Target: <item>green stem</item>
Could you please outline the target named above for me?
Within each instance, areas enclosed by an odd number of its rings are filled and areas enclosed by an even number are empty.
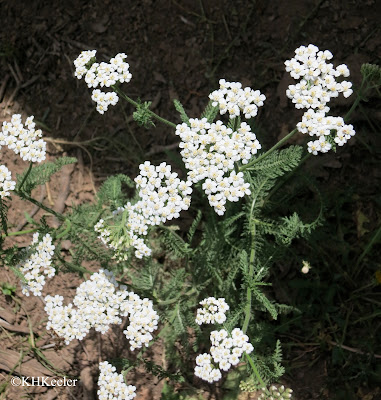
[[[242,330],[244,334],[246,334],[250,320],[251,316],[251,310],[252,292],[250,286],[248,286],[247,289],[246,298],[247,296],[247,302],[245,308],[245,317],[243,326]],[[254,246],[255,228],[255,224],[253,225],[252,236],[252,243],[250,255],[249,266],[249,280],[250,282],[252,278],[254,273],[255,247]]]
[[[63,257],[58,256],[59,261],[60,261],[63,266],[67,266],[73,270],[78,272],[85,273],[92,275],[94,272],[87,269],[86,268],[75,264],[67,261],[62,258]]]
[[[265,383],[261,377],[251,357],[246,353],[245,354],[245,355],[253,371],[257,377],[259,381],[263,388],[266,388],[266,384]]]
[[[298,131],[296,128],[288,134],[271,148],[269,150],[258,157],[251,162],[247,164],[240,167],[240,171],[243,171],[247,169],[257,163],[280,147],[292,137]]]
[[[114,91],[131,104],[136,108],[138,108],[139,104],[126,95],[118,86],[114,85],[112,87]],[[161,117],[152,111],[148,109],[149,114],[154,118],[163,123],[173,128],[176,128],[176,124],[175,124],[170,121],[166,119]]]
[[[33,163],[31,162],[30,161],[29,167],[18,189],[20,192],[22,188],[22,187],[30,173],[32,168]]]
[[[251,289],[252,288],[248,287],[246,297],[247,295],[247,302],[245,308],[245,317],[243,326],[242,331],[246,334],[250,320],[251,316],[251,304],[252,296]],[[255,251],[253,248],[251,251],[250,258],[250,262],[249,277],[252,277],[254,270],[253,262],[254,260],[255,255]]]
[[[358,93],[356,100],[355,100],[350,109],[347,113],[344,118],[344,121],[347,122],[350,116],[357,107],[362,99],[363,99],[363,95],[368,89],[368,84],[367,86],[364,91],[364,93],[363,91],[364,84],[366,80],[364,79],[363,79],[360,87]]]
[[[65,220],[66,219],[64,215],[61,214],[46,206],[40,202],[29,196],[26,193],[19,190],[15,190],[14,192],[21,198],[30,202],[38,206],[42,209],[55,216],[59,219],[61,220]]]
[[[58,234],[56,238],[59,239],[60,239],[66,235],[70,230],[71,229],[71,225],[72,225],[70,220],[68,219],[65,220],[66,226],[66,228],[59,234]]]
[[[7,234],[2,234],[2,238],[4,238],[10,236],[17,236],[34,232],[38,231],[38,228],[33,228],[35,229],[30,229],[21,231],[11,232]]]

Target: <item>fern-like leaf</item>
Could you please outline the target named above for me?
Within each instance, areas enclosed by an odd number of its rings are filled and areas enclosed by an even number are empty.
[[[175,99],[174,101],[174,105],[177,111],[179,112],[181,120],[188,125],[189,125],[189,118],[186,113],[184,109],[184,108],[179,100]]]
[[[278,314],[278,313],[276,308],[274,304],[268,299],[264,293],[257,289],[257,287],[251,285],[251,290],[254,297],[270,314],[276,321]]]
[[[248,170],[257,172],[258,173],[265,174],[271,178],[275,178],[282,175],[287,172],[292,170],[299,165],[302,155],[303,148],[300,146],[291,146],[287,148],[279,151],[277,150],[270,154],[259,162],[248,168]]]
[[[218,106],[214,106],[212,105],[212,101],[210,100],[205,109],[201,115],[201,118],[206,118],[209,123],[213,122],[217,115],[219,111],[219,107]]]
[[[191,253],[192,251],[187,243],[174,231],[174,227],[159,226],[158,230],[160,231],[160,238],[169,251],[170,251],[175,258],[181,258]]]
[[[127,176],[122,174],[118,174],[107,179],[103,184],[97,194],[98,202],[101,204],[110,204],[114,208],[120,206],[125,203],[126,196],[122,191],[122,183],[124,183],[130,188],[134,188],[135,186],[133,181]]]
[[[202,213],[201,210],[198,210],[197,215],[193,221],[191,226],[187,235],[188,243],[191,244],[193,238],[197,228],[200,222],[202,217]]]
[[[9,207],[7,203],[4,199],[0,198],[0,220],[1,230],[4,231],[5,235],[7,235],[7,226],[8,228],[7,221],[7,217],[8,207]],[[0,244],[2,240],[1,232],[0,230]]]
[[[22,190],[27,193],[30,194],[33,189],[39,185],[41,185],[49,181],[52,175],[59,171],[63,166],[77,162],[76,158],[70,157],[63,157],[58,159],[53,162],[49,162],[39,165],[35,166],[31,169],[29,174],[23,185]],[[18,190],[21,184],[24,180],[27,170],[21,174],[17,174],[17,179],[16,190]]]

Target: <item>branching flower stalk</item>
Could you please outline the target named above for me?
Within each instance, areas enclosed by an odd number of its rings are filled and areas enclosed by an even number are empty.
[[[117,85],[110,86],[115,90],[116,94],[117,93],[124,99],[138,109],[140,105],[135,101],[125,94]],[[153,118],[173,128],[176,128],[176,124],[175,124],[168,120],[162,117],[161,117],[152,111],[148,109],[145,111]]]
[[[275,319],[280,311],[261,289],[278,252],[290,245],[294,238],[307,236],[320,220],[323,206],[315,223],[303,223],[298,214],[269,216],[268,200],[310,156],[329,151],[345,144],[355,134],[354,127],[345,123],[368,91],[381,79],[379,67],[367,65],[362,72],[364,78],[357,97],[345,118],[328,115],[330,99],[341,94],[345,97],[352,95],[352,83],[341,79],[349,76],[348,66],[326,63],[334,56],[328,51],[320,51],[314,44],[297,48],[294,57],[285,63],[286,69],[298,82],[287,89],[286,94],[298,109],[307,108],[296,128],[265,152],[261,153],[261,145],[247,120],[255,117],[266,98],[261,92],[236,82],[219,81],[220,88],[209,94],[210,102],[199,118],[189,118],[180,102],[174,101],[183,123],[177,125],[150,110],[150,102],[133,101],[119,86],[132,79],[126,54],[120,53],[106,62],[97,62],[94,50],[84,51],[75,61],[75,77],[84,79],[92,94],[98,113],[103,114],[122,98],[136,108],[132,118],[139,124],[148,127],[156,120],[172,128],[180,139],[179,148],[188,175],[182,181],[169,164],[152,165],[148,160],[139,166],[140,174],[133,180],[122,174],[111,177],[102,185],[93,204],[80,206],[67,215],[59,213],[31,197],[32,190],[50,179],[62,166],[76,161],[67,157],[32,168],[32,163],[45,160],[45,143],[30,116],[23,125],[20,115],[14,115],[10,122],[4,122],[0,135],[0,146],[7,146],[30,164],[24,175],[19,176],[17,186],[6,166],[0,166],[0,194],[1,200],[12,192],[62,221],[59,228],[50,228],[44,218],[37,228],[7,234],[7,201],[0,201],[0,223],[4,231],[0,238],[35,233],[31,246],[23,253],[14,248],[4,250],[8,260],[15,260],[15,274],[20,278],[24,291],[39,296],[46,277],[54,275],[57,263],[88,278],[78,288],[72,303],[54,293],[45,297],[49,327],[67,342],[84,338],[92,328],[105,334],[111,324],[122,324],[122,317],[128,317],[130,324],[124,332],[132,350],[139,348],[137,359],[144,364],[143,352],[161,337],[177,356],[171,362],[190,365],[174,344],[180,340],[187,355],[191,354],[190,330],[195,337],[194,348],[205,341],[205,334],[210,334],[210,352],[197,355],[194,375],[210,383],[220,380],[225,372],[237,365],[245,358],[252,371],[251,377],[264,388],[283,374],[281,346],[278,340],[273,356],[261,356],[261,336],[255,337],[255,328],[251,322],[256,301]],[[125,385],[123,377],[129,369],[118,374],[112,365],[104,360],[100,365],[99,398],[134,399],[136,387]],[[168,221],[180,218],[182,213],[190,208],[193,188],[197,188],[200,197],[207,198],[211,209],[202,214],[199,209],[186,238],[176,233],[177,225],[163,225]],[[179,264],[169,272],[161,261],[150,254],[162,245]],[[304,148],[300,146],[281,147],[298,132],[318,137]],[[71,240],[73,260],[68,262],[59,251],[59,241]],[[101,263],[102,268],[97,272],[87,270],[81,263],[87,259]],[[116,279],[114,269],[124,276],[128,274],[134,292],[127,291],[127,286]],[[259,343],[256,357],[249,356],[254,351],[249,335]],[[123,189],[123,184],[136,191],[130,199]],[[200,325],[215,324],[215,330],[203,331]],[[153,334],[158,327],[159,314],[163,324],[159,334]],[[244,196],[251,201],[239,208],[238,204]],[[142,259],[142,263],[130,263],[130,257]],[[274,239],[266,243],[266,235],[272,235]],[[208,211],[213,217],[204,218]],[[242,300],[241,287],[246,298]],[[181,374],[184,381],[188,373]],[[267,369],[260,368],[263,362]]]

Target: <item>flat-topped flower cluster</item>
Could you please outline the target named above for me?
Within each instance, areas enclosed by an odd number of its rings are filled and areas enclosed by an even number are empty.
[[[227,371],[233,366],[237,365],[244,352],[248,354],[253,351],[253,347],[249,341],[248,337],[240,328],[234,328],[230,334],[226,329],[215,330],[210,333],[210,338],[211,344],[210,353],[204,353],[197,356],[196,360],[195,375],[210,383],[220,380],[222,375],[220,370]],[[220,324],[226,321],[226,317],[225,313],[229,310],[229,306],[226,302],[224,298],[217,299],[212,296],[201,301],[202,308],[197,309],[196,323],[200,325],[204,323],[209,324]]]
[[[338,97],[339,93],[343,93],[344,97],[349,97],[352,93],[352,83],[347,81],[338,82],[336,79],[341,76],[348,77],[350,73],[348,67],[344,64],[340,65],[335,69],[331,63],[326,62],[334,57],[330,51],[319,51],[318,47],[311,44],[307,46],[301,46],[295,50],[295,57],[285,62],[286,70],[294,79],[301,79],[297,85],[290,85],[285,94],[294,102],[296,108],[311,108],[326,112],[330,111],[327,104],[332,97]]]
[[[99,363],[100,373],[98,383],[99,388],[97,392],[98,398],[100,400],[129,400],[133,399],[136,395],[136,387],[131,385],[126,385],[124,381],[123,375],[116,372],[116,368],[106,361]]]
[[[83,51],[74,62],[75,68],[75,75],[78,79],[82,79],[83,76],[86,83],[89,88],[94,88],[92,93],[92,100],[97,103],[97,111],[101,114],[108,110],[109,105],[116,105],[119,99],[118,95],[114,92],[104,92],[95,88],[100,87],[104,87],[108,88],[118,83],[127,83],[131,80],[132,76],[129,70],[129,64],[125,61],[128,56],[124,53],[119,53],[114,57],[110,59],[109,63],[103,62],[99,63],[95,61],[96,54],[96,50],[89,50],[87,51]]]
[[[238,117],[242,113],[246,119],[249,119],[256,116],[258,112],[258,107],[262,107],[266,98],[259,90],[254,90],[249,87],[242,88],[242,84],[239,82],[228,82],[224,79],[219,79],[220,88],[212,92],[209,96],[213,106],[217,106],[218,105],[221,115],[228,113],[230,118]]]
[[[228,371],[233,366],[237,365],[244,352],[249,355],[253,350],[253,346],[248,342],[249,338],[238,328],[234,328],[230,335],[224,328],[218,331],[212,331],[210,335],[211,346],[210,350],[210,354],[206,353],[198,355],[196,359],[195,375],[211,383],[222,378],[221,370]]]
[[[29,117],[25,120],[25,126],[22,122],[20,114],[13,114],[10,121],[4,121],[2,125],[2,129],[0,133],[0,150],[2,146],[6,146],[20,156],[25,161],[40,162],[46,159],[46,144],[44,140],[39,138],[43,137],[40,129],[35,129],[34,115]]]
[[[130,324],[125,333],[130,342],[131,349],[147,346],[152,337],[151,333],[156,330],[159,317],[153,309],[152,301],[146,299],[142,299],[133,292],[128,292],[126,286],[118,284],[112,272],[101,269],[98,273],[94,273],[89,280],[82,283],[77,289],[73,302],[66,306],[63,305],[63,296],[45,296],[45,307],[49,320],[46,329],[53,329],[58,336],[63,338],[68,345],[73,339],[83,339],[92,328],[103,334],[107,332],[111,324],[121,325],[122,321],[121,317],[129,316]]]
[[[148,347],[149,342],[153,339],[152,332],[156,330],[157,328],[159,318],[156,312],[153,308],[153,302],[146,298],[142,299],[134,293],[130,292],[127,301],[120,304],[121,315],[125,316],[129,315],[129,326],[123,331],[130,344],[130,348],[132,351],[143,346]]]
[[[112,228],[106,226],[103,220],[98,221],[94,228],[100,234],[99,238],[107,245],[113,248],[119,255],[119,259],[123,259],[123,255],[128,251],[129,246],[135,247],[135,257],[140,258],[151,255],[151,250],[147,245],[144,240],[150,226],[154,226],[179,217],[181,211],[189,208],[191,201],[190,194],[192,193],[191,182],[180,180],[177,173],[172,171],[170,166],[163,162],[158,166],[154,166],[148,160],[139,166],[140,173],[135,179],[136,186],[138,191],[139,199],[135,204],[128,203],[118,212],[126,213],[125,236],[129,238],[126,242],[121,238],[114,238]]]
[[[226,321],[226,313],[229,309],[229,305],[226,302],[224,298],[219,298],[217,299],[213,297],[209,297],[201,301],[202,302],[198,303],[204,307],[197,309],[196,322],[198,325],[207,324],[217,324],[215,323],[221,324]]]
[[[0,151],[2,146],[6,146],[20,156],[24,161],[37,162],[39,163],[46,159],[46,144],[42,138],[42,131],[39,129],[35,130],[34,116],[29,116],[25,121],[25,125],[22,123],[21,114],[13,114],[10,121],[4,121],[0,133]],[[11,173],[5,165],[0,165],[0,198],[4,198],[10,196],[10,191],[15,190],[16,182],[12,180]]]
[[[2,199],[6,197],[10,196],[10,191],[14,190],[16,185],[16,182],[12,180],[11,173],[5,165],[0,165],[0,198]]]
[[[302,121],[297,124],[298,130],[303,133],[307,133],[311,136],[317,136],[317,140],[308,142],[308,151],[316,156],[318,152],[327,153],[332,147],[330,141],[333,136],[333,141],[339,146],[343,146],[349,139],[355,135],[355,132],[352,125],[346,125],[342,117],[327,116],[322,112],[316,112],[310,109],[302,116]],[[332,137],[332,130],[335,133]]]
[[[182,139],[178,147],[182,149],[180,153],[188,171],[188,179],[195,183],[205,179],[202,187],[208,196],[209,203],[219,215],[224,215],[226,201],[237,202],[242,196],[250,194],[249,184],[244,182],[243,173],[234,172],[234,163],[239,161],[246,165],[250,159],[261,147],[250,127],[247,123],[243,122],[236,132],[227,127],[220,121],[211,124],[204,119],[189,119],[189,126],[185,123],[177,125],[175,133]]]
[[[311,44],[307,46],[301,46],[295,50],[295,57],[285,62],[286,69],[294,79],[300,79],[299,83],[288,87],[286,94],[293,102],[298,109],[305,108],[309,110],[302,116],[302,121],[297,124],[298,130],[303,133],[307,133],[311,136],[317,136],[317,140],[308,142],[307,151],[315,155],[328,152],[335,143],[339,146],[343,146],[355,133],[352,125],[346,125],[342,117],[325,116],[330,109],[327,104],[333,97],[337,97],[341,92],[344,97],[349,97],[353,92],[352,87],[352,83],[347,81],[336,81],[340,77],[348,77],[350,74],[348,67],[344,64],[334,68],[332,63],[326,62],[334,57],[330,51],[319,51],[318,47]]]
[[[24,277],[27,283],[21,283],[22,291],[24,295],[29,296],[30,292],[35,296],[41,296],[43,288],[46,282],[46,277],[52,278],[55,274],[55,268],[51,265],[55,247],[52,243],[52,238],[50,234],[46,234],[39,242],[39,232],[33,234],[33,239],[31,245],[34,246],[36,251],[31,254],[26,260],[17,266]]]

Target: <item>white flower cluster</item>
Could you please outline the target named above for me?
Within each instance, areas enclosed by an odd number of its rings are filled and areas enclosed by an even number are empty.
[[[40,139],[42,135],[41,129],[35,130],[34,116],[28,117],[25,122],[25,127],[22,122],[20,114],[14,114],[9,122],[4,121],[2,125],[2,129],[0,133],[0,150],[2,146],[6,146],[17,154],[25,161],[38,162],[45,160],[46,156],[46,144],[44,140]]]
[[[107,332],[111,324],[121,324],[124,316],[130,315],[130,323],[135,334],[130,343],[132,348],[141,347],[142,343],[146,343],[147,333],[157,329],[158,314],[152,309],[152,302],[147,299],[142,299],[137,295],[126,290],[126,286],[117,283],[112,272],[101,269],[98,273],[94,273],[91,278],[80,285],[77,289],[73,302],[67,306],[63,306],[63,297],[58,295],[45,297],[46,304],[45,309],[48,315],[47,329],[53,329],[58,336],[64,338],[67,345],[74,339],[83,339],[92,327],[103,334]]]
[[[116,372],[116,368],[114,367],[106,361],[99,363],[100,374],[98,381],[99,391],[98,389],[97,393],[99,400],[129,400],[133,399],[136,395],[136,387],[131,385],[125,385],[123,375]]]
[[[211,383],[220,379],[221,379],[221,370],[227,371],[233,366],[237,365],[244,352],[248,354],[253,351],[253,346],[248,342],[249,338],[238,328],[234,328],[230,336],[227,331],[223,329],[219,331],[212,331],[210,335],[211,346],[210,353],[200,354],[196,359],[195,375]],[[212,362],[216,365],[218,364],[218,368],[213,365]]]
[[[46,276],[50,278],[55,275],[55,269],[51,265],[55,247],[52,243],[52,239],[50,234],[46,234],[39,243],[39,233],[34,233],[32,243],[32,245],[36,245],[36,251],[34,253],[18,266],[26,281],[26,284],[21,282],[22,289],[22,293],[27,296],[31,293],[36,296],[41,296],[43,288],[46,282],[45,277]]]
[[[95,60],[96,50],[83,51],[74,62],[76,68],[75,75],[80,80],[83,76],[89,88],[94,88],[91,99],[97,103],[97,111],[101,114],[108,110],[109,105],[115,105],[119,99],[115,92],[103,92],[97,88],[98,86],[103,87],[110,87],[118,82],[122,83],[126,82],[127,83],[131,80],[132,76],[129,70],[129,64],[125,60],[128,56],[124,53],[119,53],[114,57],[110,59],[109,63],[102,62],[98,64]]]
[[[75,76],[79,79],[86,75],[87,72],[90,67],[92,62],[95,62],[96,54],[97,50],[89,50],[85,51],[82,51],[75,61],[74,59],[75,72]]]
[[[327,104],[332,97],[337,97],[339,93],[343,93],[344,97],[349,97],[352,93],[352,83],[347,81],[339,82],[335,79],[341,76],[348,77],[350,73],[348,67],[344,64],[340,65],[335,69],[331,63],[326,62],[334,57],[330,51],[319,51],[318,47],[311,44],[307,46],[301,46],[295,50],[295,57],[289,60],[285,61],[286,69],[294,79],[301,79],[298,84],[289,86],[286,92],[287,97],[289,97],[298,109],[303,108],[311,108],[326,112],[330,111]]]
[[[349,139],[355,135],[355,131],[352,125],[346,125],[342,117],[327,116],[322,112],[316,112],[312,110],[308,110],[302,117],[302,121],[297,124],[298,130],[303,133],[307,133],[311,136],[318,136],[317,140],[308,142],[308,151],[314,155],[318,155],[318,152],[326,153],[331,149],[332,145],[329,140],[333,140],[339,146],[343,146]],[[335,135],[332,139],[331,131],[335,131]]]
[[[240,116],[241,111],[243,113],[246,119],[248,119],[256,116],[258,112],[258,107],[263,106],[263,103],[266,98],[265,95],[261,94],[259,90],[254,90],[249,87],[242,88],[242,84],[238,82],[226,82],[225,79],[219,79],[220,89],[214,91],[208,96],[212,101],[213,106],[219,106],[221,116],[227,112],[228,112],[230,118],[234,118]]]
[[[122,237],[114,239],[111,227],[106,228],[103,220],[99,221],[94,228],[100,234],[99,238],[107,245],[111,247],[121,255],[126,251],[130,245],[135,248],[135,257],[140,258],[151,255],[151,250],[146,244],[142,237],[147,235],[149,226],[154,226],[179,217],[181,211],[189,208],[191,201],[190,195],[192,190],[190,181],[183,181],[178,178],[178,174],[171,171],[171,166],[163,162],[158,166],[151,165],[149,160],[139,166],[140,173],[135,179],[136,184],[139,191],[140,200],[135,204],[127,203],[124,208],[124,212],[128,213],[127,222],[126,222],[128,238]]]
[[[325,153],[331,149],[334,142],[339,146],[343,146],[355,133],[352,125],[346,125],[342,117],[325,116],[329,109],[327,105],[332,97],[336,97],[342,92],[344,97],[349,97],[353,92],[351,82],[345,81],[338,82],[336,79],[342,76],[347,77],[350,75],[348,67],[344,64],[340,65],[335,69],[331,63],[326,62],[334,57],[330,51],[319,51],[318,47],[311,44],[307,46],[301,46],[295,50],[295,57],[285,62],[286,69],[294,79],[301,79],[298,84],[289,86],[286,93],[298,109],[305,108],[310,109],[302,116],[302,121],[297,124],[298,130],[303,133],[307,133],[311,136],[317,136],[317,140],[308,142],[308,151],[314,155],[318,155],[318,152]],[[334,131],[335,135],[330,135]]]
[[[97,103],[97,105],[96,109],[100,114],[104,114],[104,112],[108,110],[108,106],[110,105],[114,106],[118,103],[119,98],[115,92],[103,92],[99,89],[95,89],[92,93],[92,100]]]
[[[189,208],[191,201],[190,194],[192,193],[191,182],[179,180],[177,172],[171,172],[171,166],[164,162],[157,166],[151,165],[149,161],[145,161],[144,164],[139,165],[140,173],[134,180],[139,190],[140,201],[132,206],[126,205],[131,210],[127,226],[135,233],[146,236],[148,225],[157,225],[173,219],[179,218],[181,211]]]
[[[123,331],[130,343],[130,348],[132,351],[143,346],[148,347],[149,343],[153,338],[151,333],[157,329],[159,317],[155,310],[154,311],[152,301],[146,298],[142,299],[137,295],[131,292],[127,300],[120,304],[121,315],[125,316],[129,315],[129,325],[126,330]]]
[[[10,191],[14,190],[15,186],[16,186],[16,182],[11,179],[11,173],[5,165],[0,165],[0,198],[4,198],[8,196],[10,196]]]
[[[246,194],[250,195],[249,184],[244,181],[242,172],[236,173],[234,169],[234,163],[240,161],[244,164],[248,163],[253,154],[257,153],[261,146],[247,123],[243,122],[235,133],[220,121],[210,124],[204,119],[189,119],[190,126],[184,123],[177,125],[175,134],[181,137],[180,147],[182,158],[188,171],[188,179],[195,183],[205,179],[202,186],[208,196],[209,202],[219,216],[224,214],[226,201],[236,202]]]
[[[216,323],[221,324],[226,321],[226,317],[225,313],[229,310],[229,305],[226,303],[224,298],[215,299],[214,297],[210,297],[200,301],[202,302],[198,303],[204,307],[197,309],[196,322],[198,325],[207,324],[214,324]]]
[[[85,281],[78,287],[72,303],[63,307],[63,297],[58,295],[45,297],[46,304],[45,309],[48,315],[49,321],[47,325],[47,329],[53,329],[58,336],[64,338],[67,345],[73,339],[83,339],[92,327],[103,334],[108,330],[110,324],[121,324],[121,319],[119,315],[119,304],[128,296],[128,292],[124,290],[116,292],[117,284],[112,273],[106,270],[101,270],[97,273],[94,273],[89,280]]]
[[[212,383],[221,379],[222,375],[220,369],[216,368],[212,365],[212,359],[211,355],[207,353],[204,353],[197,356],[196,360],[195,375],[200,378],[209,382]]]

